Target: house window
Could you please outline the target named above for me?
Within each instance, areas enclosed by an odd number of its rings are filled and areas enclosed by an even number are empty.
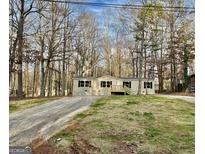
[[[78,87],[84,87],[84,81],[78,81]]]
[[[144,82],[144,89],[148,88],[152,89],[152,82]]]
[[[78,87],[91,87],[91,81],[78,81]]]
[[[106,87],[106,81],[101,81],[101,87]]]
[[[112,85],[112,81],[107,81],[107,87],[111,87]]]
[[[91,81],[85,81],[85,87],[91,87]]]
[[[101,81],[101,87],[111,87],[112,85],[112,81]]]
[[[131,88],[131,81],[127,82],[125,82],[127,81],[123,82],[123,87],[125,87],[125,86],[129,88]]]

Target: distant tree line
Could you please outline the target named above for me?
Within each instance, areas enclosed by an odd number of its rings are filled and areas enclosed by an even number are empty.
[[[176,91],[178,80],[182,80],[185,90],[188,85],[188,69],[194,58],[194,14],[185,11],[173,12],[164,11],[164,6],[185,6],[182,0],[179,1],[175,0],[165,2],[157,1],[142,1],[142,5],[149,7],[138,9],[128,9],[124,8],[116,10],[109,9],[105,10],[103,23],[99,21],[94,14],[86,12],[82,12],[79,8],[75,8],[66,3],[48,2],[37,0],[9,0],[10,31],[9,36],[9,76],[10,96],[24,97],[49,96],[61,96],[70,95],[72,88],[72,78],[75,76],[99,76],[107,74],[117,77],[132,77],[141,79],[144,78],[158,78],[159,84],[159,91],[162,92],[165,80],[170,80],[171,91]],[[149,6],[157,6],[155,9],[150,9]]]

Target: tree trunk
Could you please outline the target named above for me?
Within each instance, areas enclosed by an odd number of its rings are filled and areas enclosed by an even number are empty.
[[[59,78],[58,91],[58,96],[62,95],[61,94],[61,81],[60,83],[61,79],[61,71],[60,67],[61,69],[60,64],[60,60],[59,62],[59,74],[58,78]]]
[[[49,96],[47,97],[52,96],[52,88],[53,78],[52,80],[53,76],[53,70],[51,69],[49,69],[48,74],[48,85],[47,96]]]
[[[56,70],[54,74],[55,76],[55,96],[58,96],[58,89],[57,78],[57,74]]]
[[[145,36],[144,32],[145,34],[144,29],[145,21],[145,17],[144,15],[142,29],[141,48],[139,60],[139,81],[138,90],[137,94],[140,95],[141,94],[141,90],[142,78],[142,68],[143,58],[144,44],[144,34]]]
[[[185,44],[184,51],[184,70],[183,79],[184,77],[183,85],[183,89],[185,92],[188,87],[188,81],[189,83],[188,78],[188,51],[186,46]]]
[[[23,53],[23,37],[24,21],[24,0],[21,0],[21,9],[20,18],[18,26],[18,30],[17,34],[18,42],[17,58],[18,70],[18,85],[17,96],[20,98],[24,97],[23,96],[23,81],[22,83],[23,79],[22,80],[23,76],[22,65],[23,61],[22,63]]]
[[[119,77],[121,77],[121,49],[119,52]]]
[[[45,83],[43,83],[47,80],[45,78],[44,63],[44,56],[43,58],[44,50],[44,42],[42,42],[41,47],[41,58],[40,62],[41,68],[41,74],[40,89],[40,96],[45,96]]]
[[[62,66],[63,64],[62,68],[63,66],[62,71],[62,94],[60,95],[65,96],[65,87],[66,83],[65,78],[65,61],[66,47],[67,40],[66,37],[66,31],[67,25],[66,27],[67,24],[65,18],[64,21],[65,19],[64,26],[64,35],[63,50],[63,62]],[[65,15],[66,17],[66,13],[65,11]]]
[[[40,65],[39,60],[37,60],[36,65],[36,79],[35,90],[35,94],[33,95],[38,96],[39,95],[40,85]]]
[[[12,72],[14,72],[13,68],[14,69],[15,60],[16,52],[17,43],[18,39],[17,38],[19,37],[16,37],[13,43],[13,39],[12,36],[13,38],[14,28],[14,1],[12,0],[11,3],[11,26],[10,24],[11,28],[11,39],[10,43],[11,42],[9,46],[9,56],[10,54],[9,59],[9,87],[13,87],[11,86],[12,78]],[[14,74],[14,79],[15,77],[15,72]],[[14,89],[10,88],[12,92],[12,90]]]
[[[24,79],[25,79],[25,83],[26,87],[25,85],[25,90],[26,96],[29,96],[29,90],[30,86],[29,81],[29,64],[30,63],[26,62],[26,67]]]
[[[36,88],[35,90],[36,84],[36,62],[35,60],[34,65],[33,76],[33,80],[32,93],[32,97],[34,97],[35,92]]]
[[[135,63],[134,52],[131,52],[132,66],[132,77],[135,78]]]
[[[9,84],[11,81],[12,77],[12,73],[14,70],[13,71],[15,62],[16,51],[17,43],[18,42],[17,37],[14,41],[14,42],[11,49],[12,51],[11,53],[10,51],[10,56],[9,61],[10,59],[9,68]]]
[[[176,72],[176,65],[175,52],[173,55],[173,76],[174,74],[173,79],[173,91],[176,92],[176,86],[177,82],[176,84],[177,77]]]
[[[136,60],[136,64],[135,62],[136,68],[135,66],[136,70],[135,68],[136,73],[135,77],[136,76],[137,79],[139,76],[139,51],[137,54]]]
[[[163,56],[162,58],[163,53],[161,52],[163,52],[162,45],[161,43],[161,47],[160,58],[160,66],[159,79],[159,92],[163,92],[163,62],[162,64],[163,58],[162,60]]]
[[[48,49],[48,56],[47,61],[46,68],[44,76],[44,78],[42,86],[42,95],[45,96],[45,91],[47,80],[47,78],[49,74],[48,74],[50,70],[50,66],[51,60],[53,54],[53,50],[54,36],[54,18],[53,20],[54,16],[54,5],[52,1],[51,5],[52,3],[52,10],[51,14],[52,12],[51,22],[51,26],[52,30],[51,35],[49,42]],[[44,51],[44,47],[43,50],[41,51]],[[49,81],[49,78],[48,79]],[[48,92],[47,93],[48,95]]]
[[[144,48],[144,78],[148,77],[146,76],[147,72],[147,62],[146,61],[147,59],[146,46]]]

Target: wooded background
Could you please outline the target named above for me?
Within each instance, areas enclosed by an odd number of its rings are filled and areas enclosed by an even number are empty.
[[[9,80],[10,96],[26,97],[47,96],[62,96],[69,95],[72,90],[72,78],[76,76],[84,77],[108,75],[116,77],[122,77],[145,78],[154,78],[158,79],[159,87],[159,92],[164,92],[165,83],[169,84],[169,91],[173,92],[177,91],[177,84],[181,82],[185,91],[188,87],[190,71],[194,71],[194,47],[195,42],[194,25],[194,5],[189,0],[189,4],[193,7],[186,7],[187,1],[181,0],[142,0],[139,7],[131,0],[121,7],[117,7],[112,5],[104,8],[100,17],[89,11],[83,10],[83,5],[69,3],[67,1],[19,0],[10,0],[9,11],[10,23],[9,44],[10,42],[9,52],[10,56],[9,61]]]

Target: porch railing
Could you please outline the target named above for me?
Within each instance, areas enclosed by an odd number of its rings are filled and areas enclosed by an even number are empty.
[[[129,94],[131,94],[131,91],[128,87],[124,86],[124,87],[121,85],[112,85],[111,88],[111,92],[123,92]]]

